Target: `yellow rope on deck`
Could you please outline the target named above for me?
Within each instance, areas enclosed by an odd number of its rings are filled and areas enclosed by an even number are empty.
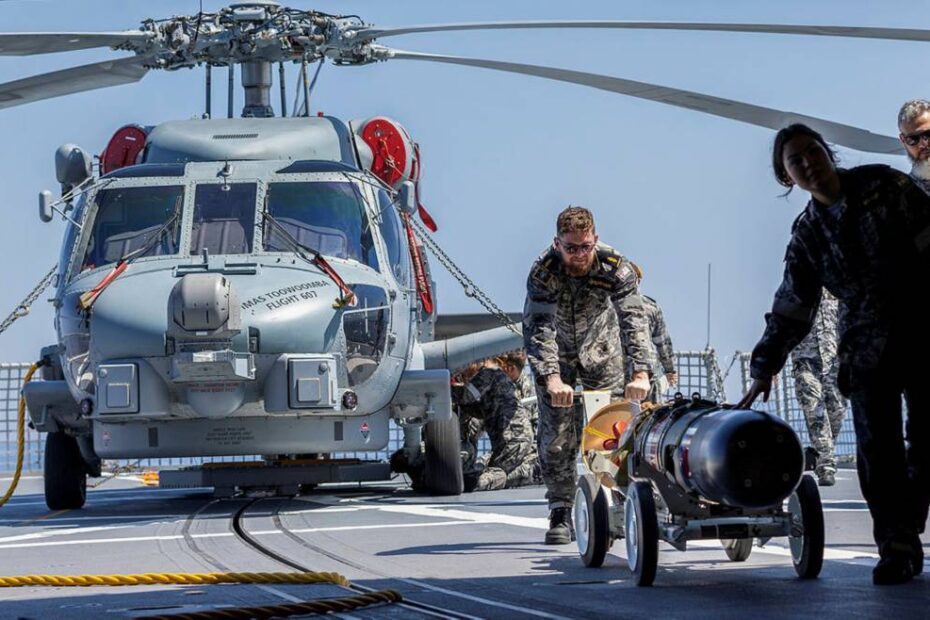
[[[118,575],[30,575],[6,577],[0,577],[0,587],[52,586],[57,587],[126,586],[155,585],[264,584],[331,584],[346,587],[351,584],[343,575],[332,572],[214,572],[212,573],[149,573]]]

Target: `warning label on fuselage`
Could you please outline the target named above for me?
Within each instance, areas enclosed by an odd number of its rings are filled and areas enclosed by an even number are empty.
[[[205,441],[210,444],[225,446],[235,446],[255,439],[253,431],[245,427],[220,427],[208,430],[205,437]]]

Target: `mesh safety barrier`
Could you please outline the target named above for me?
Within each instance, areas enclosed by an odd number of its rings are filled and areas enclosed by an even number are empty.
[[[752,407],[777,415],[789,423],[798,434],[804,446],[811,446],[804,414],[796,397],[794,377],[789,363],[778,375],[777,381],[773,385],[769,400],[765,404],[760,397]],[[851,414],[848,403],[843,423],[835,444],[835,450],[839,460],[848,462],[855,459],[856,441]],[[745,352],[736,352],[736,358],[740,368],[742,391],[745,393],[751,383],[749,366],[751,353]]]

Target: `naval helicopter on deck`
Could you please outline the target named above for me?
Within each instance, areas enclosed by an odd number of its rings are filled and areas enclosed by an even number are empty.
[[[204,66],[207,86],[204,118],[118,128],[102,153],[96,172],[88,152],[68,144],[55,153],[62,198],[40,194],[40,216],[50,221],[57,212],[66,224],[54,295],[58,342],[42,351],[44,381],[27,384],[24,391],[33,426],[48,433],[45,468],[46,500],[53,509],[82,506],[87,474],[98,474],[102,458],[253,455],[283,456],[381,450],[387,444],[390,419],[405,431],[401,462],[420,471],[423,488],[440,495],[463,490],[457,424],[451,410],[449,372],[472,361],[520,346],[519,330],[510,324],[446,340],[432,340],[437,311],[422,243],[431,220],[418,199],[420,160],[418,145],[399,123],[379,116],[359,123],[309,115],[307,65],[316,61],[352,65],[407,59],[487,68],[589,86],[773,128],[794,121],[807,122],[835,143],[870,152],[901,153],[897,139],[833,122],[691,92],[602,75],[493,60],[410,52],[382,46],[375,41],[397,35],[461,30],[539,28],[639,28],[738,31],[901,38],[909,31],[801,26],[586,21],[473,23],[384,28],[343,16],[255,1],[194,15],[144,21],[138,30],[102,33],[0,33],[0,55],[26,55],[106,47],[132,55],[0,84],[0,108],[141,80],[150,71]],[[267,468],[276,486],[388,478],[390,464],[364,462]],[[304,116],[287,116],[284,84],[278,115],[271,106],[274,66],[292,62],[303,65]],[[210,92],[214,70],[227,68],[230,87],[227,118],[213,118]],[[240,118],[233,118],[232,93],[236,64],[246,101]]]

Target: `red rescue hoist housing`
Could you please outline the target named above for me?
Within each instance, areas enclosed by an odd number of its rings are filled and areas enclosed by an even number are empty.
[[[422,168],[419,147],[411,138],[408,132],[400,123],[385,117],[374,117],[359,124],[356,130],[358,136],[371,151],[369,170],[393,189],[399,189],[406,180],[414,184],[418,215],[429,230],[436,233],[437,225],[420,201],[419,182]],[[428,275],[422,253],[422,248],[416,241],[409,214],[401,214],[405,226],[418,294],[424,311],[428,315],[434,313],[434,308]]]
[[[115,170],[128,166],[137,164],[145,147],[146,140],[148,133],[144,127],[137,125],[125,125],[115,132],[100,156],[100,174],[104,175]]]

